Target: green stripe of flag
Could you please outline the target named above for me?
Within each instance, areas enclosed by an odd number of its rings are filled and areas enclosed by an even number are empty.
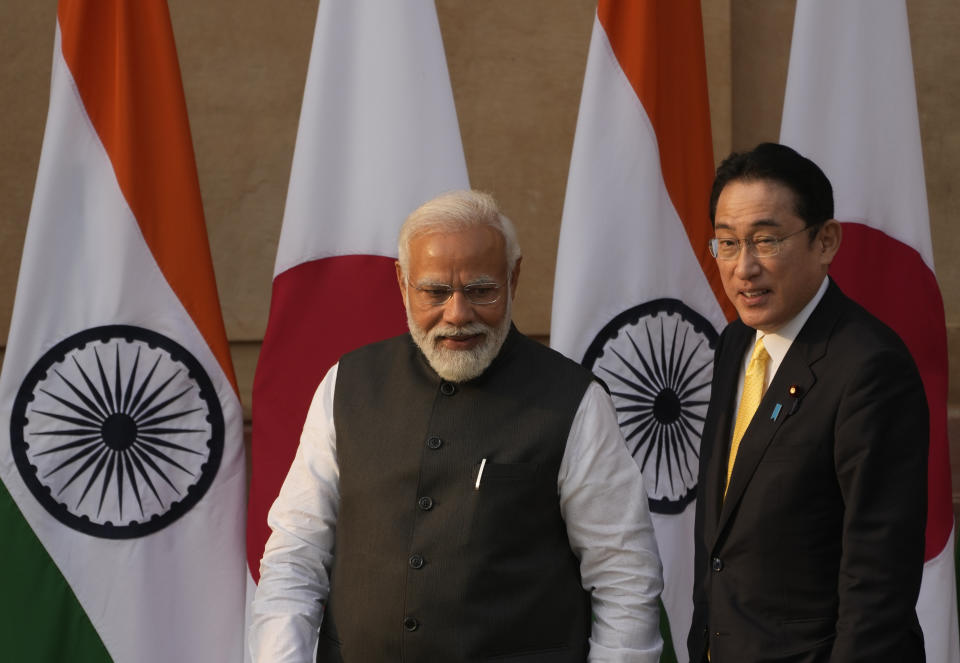
[[[660,632],[664,643],[662,653],[660,659],[660,663],[677,663],[677,659],[673,644],[670,626],[667,612],[662,602],[663,601],[659,601],[660,607]]]
[[[0,567],[5,573],[0,600],[0,659],[8,661],[29,661],[39,663],[109,663],[111,658],[100,638],[67,582],[21,513],[4,485],[0,482]]]

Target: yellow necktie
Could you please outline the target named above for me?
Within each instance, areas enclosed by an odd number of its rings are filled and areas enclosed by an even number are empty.
[[[760,403],[764,389],[766,369],[770,357],[764,346],[762,338],[757,340],[745,374],[743,389],[736,417],[734,431],[729,456],[724,496],[730,480],[740,442]]]

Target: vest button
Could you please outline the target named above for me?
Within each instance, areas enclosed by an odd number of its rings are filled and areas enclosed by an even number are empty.
[[[412,632],[417,630],[419,626],[418,622],[415,618],[411,617],[406,617],[403,621],[404,628],[408,631]]]
[[[443,444],[443,440],[441,438],[433,436],[435,437],[429,437],[426,443],[428,448],[432,450],[436,450],[440,449]]]
[[[711,561],[711,567],[714,572],[719,572],[723,569],[724,565],[721,559],[717,557],[713,557]]]
[[[417,503],[419,508],[424,511],[428,511],[432,509],[434,504],[432,499],[428,496],[424,496],[419,498]]]
[[[447,382],[442,382],[440,386],[440,390],[443,395],[448,396],[453,396],[456,392],[456,387],[453,383]]]
[[[419,569],[423,567],[425,562],[424,558],[419,554],[414,554],[410,556],[408,562],[410,567],[414,569]]]

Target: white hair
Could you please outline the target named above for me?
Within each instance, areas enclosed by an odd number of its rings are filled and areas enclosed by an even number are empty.
[[[413,238],[432,233],[453,233],[480,226],[489,226],[498,231],[504,239],[508,278],[521,256],[521,251],[513,224],[500,210],[494,198],[489,194],[472,190],[456,190],[442,194],[420,206],[409,215],[401,228],[398,240],[398,258],[403,274],[409,274],[409,245]]]

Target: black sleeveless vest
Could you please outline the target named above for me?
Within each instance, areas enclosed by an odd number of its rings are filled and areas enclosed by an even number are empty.
[[[591,378],[589,371],[512,329],[499,355],[482,376],[457,385],[440,379],[407,334],[344,355],[339,364],[334,401],[340,497],[330,595],[321,628],[317,661],[446,663],[483,660],[543,662],[585,662],[590,631],[589,597],[580,585],[579,562],[570,549],[558,502],[557,475],[573,418]]]

